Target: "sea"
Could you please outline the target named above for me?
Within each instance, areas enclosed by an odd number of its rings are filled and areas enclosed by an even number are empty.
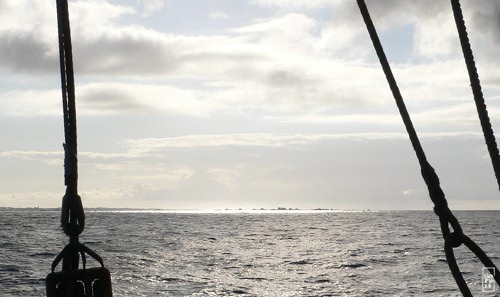
[[[86,212],[86,228],[79,240],[104,258],[104,265],[111,271],[114,296],[461,296],[447,265],[438,219],[432,211],[335,211],[313,210],[239,211],[163,211],[102,210]],[[60,213],[56,210],[7,210],[0,211],[0,296],[45,296],[45,277],[50,271],[51,263],[68,241],[59,226]],[[500,262],[500,211],[456,211],[456,215],[465,233],[479,245],[498,266]],[[462,245],[454,251],[461,270],[474,296],[499,296],[500,289],[497,284],[493,291],[484,292],[482,264]],[[88,259],[87,267],[99,266],[97,262]]]

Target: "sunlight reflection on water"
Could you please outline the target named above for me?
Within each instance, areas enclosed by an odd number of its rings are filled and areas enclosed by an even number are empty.
[[[351,212],[330,210],[314,211],[281,210],[233,211],[224,210],[207,212],[150,210],[145,212],[132,210],[105,212],[101,211],[87,212],[87,226],[81,240],[101,255],[112,274],[115,296],[336,296],[397,295],[460,296],[446,264],[438,220],[431,211]],[[0,296],[42,296],[44,292],[44,278],[54,257],[66,243],[66,239],[58,228],[59,212],[2,212],[0,238],[3,259],[0,263]],[[457,212],[464,229],[497,263],[500,255],[500,239],[498,235],[499,211],[485,212]],[[475,296],[481,292],[481,266],[471,254],[459,249],[456,255]]]

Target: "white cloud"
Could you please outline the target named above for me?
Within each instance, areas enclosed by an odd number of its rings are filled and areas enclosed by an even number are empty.
[[[259,20],[253,24],[233,30],[236,32],[245,33],[275,33],[275,32],[288,34],[289,35],[296,34],[300,34],[304,33],[309,32],[317,27],[317,22],[313,19],[306,16],[302,14],[296,13],[291,13],[283,16],[266,20]]]
[[[337,207],[346,201],[374,209],[388,197],[399,198],[403,193],[426,202],[426,190],[413,178],[419,178],[418,168],[405,133],[353,133],[349,134],[257,134],[193,135],[181,137],[136,139],[125,142],[126,152],[119,154],[115,152],[106,153],[80,152],[80,190],[85,206],[194,208],[211,207],[272,207],[284,200],[291,207],[307,205]],[[444,186],[452,189],[454,200],[460,200],[472,190],[459,194],[463,187],[471,188],[471,182],[461,186],[454,181],[459,174],[460,179],[475,174],[474,185],[484,180],[484,172],[476,169],[478,159],[483,157],[475,151],[482,145],[480,133],[420,133],[421,138],[425,139],[431,159],[441,153],[447,155],[436,164]],[[59,207],[61,193],[40,194],[40,188],[32,186],[22,192],[4,189],[0,201],[12,206],[33,205]],[[42,152],[5,151],[0,154],[0,163],[5,164],[6,159],[18,158],[27,161],[26,166],[33,169],[37,167],[36,160],[43,158],[63,158],[60,152]],[[38,178],[44,185],[62,181],[62,166],[48,180],[45,175]],[[8,184],[17,172],[13,170],[1,185]],[[380,198],[380,202],[373,203],[374,192]],[[463,145],[470,143],[474,144],[473,150]],[[392,206],[404,208],[404,202]],[[488,163],[487,159],[480,159],[481,163]],[[11,197],[18,197],[14,204]]]
[[[154,85],[135,83],[91,83],[76,86],[76,103],[79,115],[88,115],[153,113],[177,114],[202,116],[221,108],[222,102],[206,100],[207,92],[185,89],[169,86]],[[59,90],[29,90],[25,91],[13,91],[5,93],[0,93],[0,99],[4,106],[0,114],[19,116],[34,116],[59,115],[63,112],[60,101],[61,95]]]
[[[428,59],[435,61],[438,61],[451,56],[456,58],[462,52],[459,50],[459,44],[455,25],[451,20],[449,11],[444,10],[438,13],[437,12],[433,18],[427,18],[424,20],[419,22],[415,22],[414,41],[414,50],[416,54]],[[435,29],[439,27],[439,31]]]
[[[399,115],[395,113],[390,114],[386,113],[376,114],[364,113],[362,114],[356,113],[344,115],[326,115],[318,114],[312,113],[314,114],[306,114],[295,116],[284,117],[280,117],[280,119],[286,122],[295,123],[295,122],[302,123],[329,123],[336,124],[334,123],[343,124],[368,124],[375,125],[373,124],[399,125],[402,123]]]
[[[0,111],[0,114],[7,115],[21,116],[30,115],[57,115],[62,114],[61,99],[61,92],[58,90],[37,90],[30,89],[26,90],[22,90],[12,91],[4,93],[0,93],[0,98],[3,107]]]
[[[229,134],[199,135],[191,135],[175,137],[127,139],[124,143],[126,151],[122,153],[108,152],[79,151],[79,158],[82,162],[95,164],[99,169],[111,171],[139,171],[139,168],[155,171],[159,168],[153,165],[147,167],[143,164],[135,163],[139,159],[144,157],[159,158],[164,158],[161,153],[171,150],[182,150],[230,148],[274,148],[278,149],[285,148],[299,148],[315,144],[319,142],[336,140],[359,141],[401,139],[408,139],[407,134],[398,132],[370,132],[372,133],[290,134],[285,135],[265,133]],[[64,151],[25,151],[21,150],[11,151],[0,151],[0,158],[16,158],[26,160],[62,160]],[[465,132],[419,132],[420,139],[465,138],[481,138],[482,134],[478,132],[463,131]],[[177,167],[172,171],[174,176],[182,176],[191,175],[189,167]],[[153,174],[152,176],[159,176],[162,174]]]
[[[12,157],[30,160],[35,159],[42,157],[51,157],[49,158],[56,157],[61,157],[63,153],[62,152],[48,151],[0,151],[0,157]]]
[[[113,4],[108,1],[102,0],[81,0],[69,3],[69,15],[71,23],[71,27],[72,33],[81,34],[83,38],[86,35],[98,32],[104,28],[112,26],[115,26],[115,21],[120,18],[128,15],[137,13],[132,7]]]
[[[211,19],[217,19],[228,20],[232,18],[225,12],[221,10],[217,10],[210,13],[210,15],[209,15]]]
[[[113,5],[103,1],[78,1],[72,4],[75,58],[75,66],[78,76],[88,81],[107,76],[108,83],[87,83],[78,85],[77,90],[82,96],[82,112],[92,113],[168,112],[201,115],[210,114],[217,110],[264,110],[284,113],[302,111],[313,113],[318,110],[340,106],[392,104],[386,84],[377,65],[356,63],[334,57],[332,53],[345,53],[349,59],[363,51],[372,51],[365,35],[365,43],[359,43],[364,26],[342,26],[342,18],[326,25],[301,13],[288,13],[274,18],[260,19],[249,25],[233,29],[231,35],[207,36],[193,36],[171,35],[132,25],[119,25],[115,21],[119,18],[136,12],[130,7]],[[455,61],[436,64],[409,64],[394,68],[404,94],[419,96],[431,100],[437,97],[446,99],[456,95],[456,83],[464,84],[464,71],[457,71],[461,61]],[[57,69],[57,53],[47,45],[30,33],[26,35],[3,36],[7,40],[15,37],[16,42],[6,42],[4,65],[16,69]],[[28,105],[34,94],[22,91],[2,95],[8,102],[4,114],[26,114],[34,105]],[[161,86],[147,82],[159,78],[169,78],[195,81],[198,87],[180,88],[173,85]],[[38,54],[26,59],[13,43]],[[114,77],[145,81],[133,84],[113,82]],[[335,4],[343,12],[354,8],[340,2]],[[199,83],[209,86],[218,82],[221,88],[201,89]],[[53,107],[41,107],[32,110],[56,112]],[[48,98],[49,91],[32,90]],[[359,16],[348,24],[361,24]],[[374,15],[379,9],[381,4],[374,4]],[[418,15],[423,16],[430,13],[426,10]],[[417,48],[426,42],[417,42]],[[434,27],[425,22],[427,29]],[[429,20],[442,20],[435,16]]]
[[[404,133],[390,133],[356,133],[334,134],[299,134],[277,135],[266,133],[242,134],[202,135],[194,135],[166,138],[155,138],[129,139],[125,143],[128,149],[129,154],[140,156],[146,154],[156,153],[168,150],[228,147],[267,147],[271,148],[292,147],[300,147],[316,143],[321,141],[334,140],[370,140],[393,139],[406,139],[409,137]],[[439,133],[420,133],[421,138],[467,137],[477,137],[481,134],[473,132],[441,132]]]
[[[4,158],[11,159],[9,158],[31,161],[40,162],[46,165],[51,166],[57,166],[62,168],[63,164],[63,151],[0,151],[0,158]]]
[[[26,1],[7,2],[7,9],[2,11],[3,13],[0,29],[0,66],[8,67],[15,71],[36,72],[53,72],[58,70],[58,57],[56,5],[49,1]],[[86,43],[87,38],[112,27],[115,19],[134,12],[131,8],[112,4],[102,0],[80,0],[69,4],[72,33],[77,49],[79,44]],[[76,61],[83,60],[80,56]]]
[[[3,6],[0,10],[0,68],[5,67],[23,71],[36,72],[53,67],[57,51],[57,34],[56,27],[57,21],[55,17],[55,3],[48,1],[25,1],[3,1]]]
[[[80,87],[81,109],[84,114],[134,113],[168,113],[201,116],[210,112],[217,108],[218,102],[211,102],[203,98],[204,93],[200,91],[179,88],[166,85],[165,86],[134,83],[97,83],[85,85]]]
[[[142,15],[144,16],[148,16],[158,11],[163,9],[169,5],[169,1],[165,0],[138,0],[138,4],[143,7],[142,8]]]
[[[202,148],[219,147],[236,146],[257,147],[261,146],[268,147],[278,147],[288,145],[302,145],[325,137],[325,135],[294,135],[278,136],[262,133],[256,134],[237,134],[215,135],[194,135],[169,138],[160,138],[130,139],[125,142],[131,153],[144,153],[153,152],[166,149],[183,149]]]
[[[482,200],[472,199],[465,199],[461,200],[450,200],[449,203],[451,209],[462,210],[496,210],[500,209],[500,201],[497,199],[486,199]]]
[[[235,191],[238,187],[237,180],[242,174],[243,173],[237,170],[238,169],[228,168],[211,168],[207,170],[207,173],[212,179],[221,184],[229,191]],[[241,168],[245,171],[245,168]]]
[[[60,207],[61,203],[61,199],[64,194],[63,190],[62,192],[39,191],[34,191],[32,192],[27,192],[5,193],[0,193],[0,206],[17,207],[22,208],[27,207]]]
[[[250,2],[254,5],[260,6],[268,8],[277,8],[294,10],[315,9],[321,8],[327,6],[332,5],[333,2],[337,2],[339,1],[323,0],[251,0]]]
[[[460,104],[447,107],[443,108],[434,108],[430,110],[415,113],[412,117],[417,121],[428,124],[440,124],[447,123],[458,128],[466,126],[467,127],[474,126],[475,124],[479,124],[476,110],[473,104],[469,103],[470,104]]]

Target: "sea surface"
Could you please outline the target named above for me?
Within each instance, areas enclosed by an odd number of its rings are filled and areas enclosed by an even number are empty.
[[[114,296],[461,296],[447,266],[438,220],[432,211],[331,212],[319,211],[303,211],[187,213],[166,211],[136,212],[86,212],[87,226],[80,240],[101,255],[112,274]],[[27,211],[0,211],[0,296],[45,296],[44,280],[55,257],[68,241],[59,228],[59,211]],[[496,265],[500,265],[500,211],[457,211],[456,215],[461,223],[465,233],[483,248]],[[495,293],[482,293],[482,265],[465,247],[459,247],[455,253],[465,278],[475,296],[498,296],[500,292],[498,286]],[[88,267],[99,265],[89,260]]]

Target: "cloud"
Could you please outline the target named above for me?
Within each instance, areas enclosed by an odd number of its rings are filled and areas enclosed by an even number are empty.
[[[414,40],[414,53],[422,57],[436,61],[444,58],[453,57],[457,57],[460,52],[458,50],[459,46],[456,35],[456,27],[450,20],[450,14],[445,11],[436,14],[433,18],[428,18],[424,21],[418,23],[414,26],[415,30],[413,38]],[[438,30],[435,28],[441,28]]]
[[[192,149],[199,148],[232,147],[279,147],[287,145],[301,145],[326,137],[323,135],[296,135],[278,136],[262,133],[256,134],[236,134],[214,135],[194,135],[169,138],[157,138],[129,139],[125,143],[131,153],[138,155],[168,149]]]
[[[283,16],[271,18],[271,19],[258,20],[253,24],[247,26],[234,29],[234,32],[245,33],[264,33],[269,34],[280,33],[284,33],[289,35],[306,33],[316,28],[318,23],[313,19],[302,14],[296,13],[291,13]]]
[[[144,16],[148,16],[160,10],[161,10],[169,5],[169,1],[167,0],[139,0],[138,2],[142,7],[143,12],[142,15]]]
[[[26,159],[31,159],[29,160],[39,157],[58,157],[62,156],[62,152],[44,151],[1,151],[0,154],[1,157],[14,157]]]
[[[380,197],[403,197],[405,190],[415,198],[427,202],[427,192],[420,179],[418,166],[405,133],[353,133],[349,134],[293,134],[285,135],[267,134],[193,135],[182,137],[137,139],[126,143],[130,154],[156,157],[161,167],[169,168],[165,163],[174,160],[188,163],[193,174],[178,184],[171,198],[165,198],[166,203],[175,197],[184,197],[196,206],[198,201],[219,201],[234,196],[241,199],[266,206],[266,197],[272,195],[274,203],[282,198],[292,204],[300,201],[304,202],[303,197],[310,197],[311,201],[320,201],[334,205],[345,199],[356,201],[367,199],[363,205],[370,208],[376,207],[368,200],[375,192]],[[478,170],[478,162],[487,165],[488,160],[479,155],[477,150],[483,146],[481,133],[463,132],[448,133],[421,133],[430,160],[439,159],[435,166],[441,177],[443,186],[449,190],[450,196],[459,201],[473,190],[461,193],[467,185],[456,183],[457,180],[474,180],[474,185],[490,173],[486,170]]]
[[[0,68],[8,68],[24,72],[44,72],[48,69],[55,70],[57,66],[57,61],[56,57],[57,49],[57,40],[56,23],[55,12],[50,11],[55,8],[55,3],[53,4],[49,1],[14,1],[9,0],[1,2],[3,6],[0,10]],[[51,36],[51,32],[55,33]]]
[[[93,83],[81,86],[79,91],[81,102],[79,105],[83,114],[135,113],[158,113],[192,115],[202,116],[207,114],[218,108],[219,102],[206,100],[203,96],[207,94],[202,91],[178,88],[173,86],[135,83]]]
[[[238,179],[242,174],[243,173],[235,169],[229,168],[210,168],[207,172],[208,175],[214,180],[222,185],[229,191],[235,191],[238,187],[237,181]]]
[[[76,35],[82,38],[88,35],[92,35],[98,33],[102,30],[112,27],[116,27],[116,25],[120,19],[132,15],[139,13],[132,7],[124,5],[113,4],[108,1],[102,0],[79,0],[74,2],[69,3],[69,14],[71,25],[72,35]]]
[[[285,135],[266,133],[229,134],[199,135],[189,135],[176,137],[128,139],[123,143],[127,151],[121,153],[109,152],[79,151],[79,159],[83,162],[92,163],[104,170],[119,171],[126,170],[132,172],[140,170],[136,161],[144,157],[163,159],[162,153],[169,151],[203,150],[234,149],[240,148],[299,149],[322,142],[337,141],[370,141],[381,140],[408,139],[407,133],[391,132],[370,132],[372,133],[290,134]],[[26,160],[41,160],[54,166],[54,160],[62,160],[64,153],[62,149],[59,151],[26,151],[20,150],[0,151],[0,158],[14,158]],[[456,139],[482,138],[482,133],[465,131],[463,132],[419,132],[419,137],[423,139]],[[175,176],[186,175],[190,169],[181,166],[173,170]],[[148,170],[154,171],[155,165],[150,165]],[[139,165],[144,169],[145,163]]]
[[[39,116],[46,115],[57,115],[62,114],[61,99],[61,90],[43,90],[29,89],[27,90],[23,90],[9,91],[4,93],[0,93],[0,97],[2,104],[2,109],[0,110],[0,114],[6,115],[17,116],[35,115]]]
[[[476,5],[475,1],[465,1],[462,4],[462,8],[467,27],[468,26],[472,26],[478,32],[474,32],[485,38],[492,37],[494,41],[499,41],[500,38],[497,33],[500,28],[498,25],[500,21],[498,17],[500,14],[500,2],[493,0],[484,0],[481,6]]]
[[[3,206],[24,208],[27,207],[60,207],[62,195],[64,195],[64,192],[38,191],[31,192],[4,193],[0,193],[0,205]]]
[[[410,1],[386,0],[388,1],[366,1],[371,14],[376,15],[385,22],[391,22],[395,19],[401,19],[401,17],[409,17],[413,20],[416,18],[435,16],[436,12],[445,11],[451,12],[451,8],[448,2],[444,1],[423,0],[418,2]]]
[[[322,8],[333,4],[331,3],[336,1],[322,0],[252,0],[249,2],[253,5],[259,6],[267,8],[277,8],[293,10],[316,9]]]
[[[472,199],[462,199],[464,200],[449,201],[449,204],[451,209],[462,210],[496,210],[500,209],[500,201],[497,199],[486,199],[482,200]]]
[[[129,112],[154,112],[153,107],[141,102],[132,94],[128,92],[126,86],[115,86],[107,85],[88,86],[84,86],[82,89],[82,96],[78,99],[82,102],[79,104],[84,111],[112,113]]]
[[[234,134],[212,135],[193,135],[170,138],[147,138],[143,139],[127,140],[126,144],[131,152],[152,152],[165,149],[185,149],[204,148],[227,147],[279,147],[291,145],[303,145],[320,140],[333,137],[340,137],[338,136],[317,134],[319,135],[287,135],[281,136],[263,133],[255,134]]]
[[[75,62],[77,78],[86,82],[77,86],[83,114],[161,112],[205,116],[220,111],[240,112],[244,110],[262,110],[281,113],[294,113],[301,111],[311,114],[328,109],[361,106],[388,106],[392,101],[378,64],[362,62],[365,55],[373,53],[355,4],[342,1],[329,3],[337,10],[332,20],[323,21],[299,12],[286,12],[272,18],[256,19],[249,24],[226,31],[225,35],[202,35],[194,36],[166,34],[133,24],[124,25],[123,19],[128,15],[139,14],[134,8],[101,1],[80,0],[71,4]],[[405,94],[430,100],[438,97],[447,100],[457,95],[457,84],[467,85],[465,73],[460,60],[446,60],[452,49],[438,42],[446,40],[433,35],[435,25],[450,27],[444,12],[434,15],[442,7],[428,2],[421,4],[409,4],[411,9],[396,10],[402,5],[395,1],[388,3],[370,2],[374,15],[391,25],[397,26],[401,21],[415,25],[415,54],[430,57],[438,53],[444,61],[415,64],[395,65],[395,72]],[[57,72],[57,62],[55,24],[48,26],[9,25],[15,29],[0,32],[1,65],[13,70]],[[3,114],[26,114],[33,107],[23,106],[37,90],[18,92],[1,95],[9,102]],[[268,6],[323,6],[327,2],[262,1],[254,4]],[[38,5],[43,17],[39,17],[39,21],[54,17],[53,7]],[[22,5],[9,3],[10,14],[18,13],[29,1]],[[189,87],[180,87],[174,83],[164,82],[169,79],[191,83]],[[37,109],[54,115],[59,110],[49,107]],[[491,68],[486,81],[494,81],[497,73]],[[56,91],[39,90],[43,98]],[[413,9],[417,15],[404,18]],[[447,38],[452,34],[449,30],[442,34]],[[135,80],[132,84],[117,80]],[[100,83],[87,81],[109,81]]]
[[[412,116],[415,120],[428,125],[448,123],[449,124],[456,127],[470,127],[479,124],[476,110],[473,104],[469,103],[470,104],[459,104],[447,107],[435,108],[429,110],[416,113]]]
[[[147,73],[158,73],[159,69],[164,72],[171,68],[172,57],[168,47],[169,42],[155,33],[140,26],[134,25],[117,25],[119,19],[138,12],[131,7],[119,5],[114,5],[104,0],[80,0],[69,4],[75,67],[78,73],[83,72],[100,73],[115,73],[119,72],[140,74]],[[50,73],[58,70],[57,24],[55,6],[46,5],[47,1],[20,1],[15,5],[8,5],[8,10],[4,15],[17,16],[26,15],[32,17],[29,22],[19,22],[19,18],[15,19],[8,18],[5,22],[6,26],[0,28],[0,64],[15,71],[45,72]],[[164,1],[144,1],[144,9],[149,11]]]
[[[298,147],[309,145],[323,141],[340,140],[350,140],[354,141],[369,140],[408,139],[407,133],[356,133],[334,134],[301,134],[279,135],[264,133],[256,133],[252,134],[231,134],[209,135],[194,135],[166,138],[154,138],[130,139],[125,142],[129,154],[140,156],[170,150],[183,150],[215,148],[240,147],[255,148],[259,147],[266,148]],[[420,138],[429,138],[436,139],[452,137],[480,137],[481,134],[473,132],[442,132],[440,133],[420,133]]]
[[[209,17],[212,19],[215,19],[228,20],[232,18],[225,12],[221,10],[217,10],[210,13]]]
[[[343,124],[371,124],[400,125],[402,124],[401,119],[399,115],[395,113],[390,114],[386,113],[375,114],[371,113],[364,113],[362,114],[356,113],[344,115],[325,115],[313,113],[314,114],[306,114],[308,113],[300,115],[287,117],[287,116],[280,117],[279,119],[285,122],[294,123],[320,123]]]
[[[5,67],[22,71],[38,72],[42,72],[48,69],[55,69],[56,62],[51,45],[43,40],[39,40],[38,32],[31,31],[33,32],[0,32],[0,58],[1,64]]]
[[[351,58],[362,53],[359,41],[370,46],[355,3],[320,1],[253,1],[255,5],[286,7],[320,7],[328,4],[334,6],[335,18],[324,23],[296,11],[265,20],[257,20],[252,24],[231,30],[240,35],[234,38],[218,36],[176,36],[154,31],[139,25],[124,25],[120,20],[128,15],[139,14],[135,8],[96,0],[71,2],[71,12],[76,68],[83,73],[125,75],[184,75],[184,70],[192,71],[196,62],[202,62],[199,68],[219,64],[232,63],[233,70],[236,63],[249,62],[245,57],[266,63],[272,48],[281,49],[282,53],[304,51],[321,56],[333,48],[342,49],[341,53]],[[54,7],[26,0],[20,4],[7,3],[6,15],[20,15],[31,4],[37,13],[33,13],[34,20],[30,22],[5,21],[7,29],[3,29],[1,48],[4,66],[16,69],[43,71],[55,71],[57,67],[57,39]],[[409,2],[395,1],[375,1],[368,3],[377,22],[382,30],[386,27],[402,26],[409,23],[415,25],[415,53],[425,57],[448,56],[457,43],[449,7],[440,2],[430,1]],[[482,29],[481,35],[496,41],[493,26],[486,27],[477,16],[485,14],[495,21],[494,14],[498,5],[488,1],[491,10],[466,5],[472,12],[473,24]],[[140,5],[146,7],[165,7],[165,1],[141,1]],[[441,27],[439,31],[433,30],[436,26]],[[193,74],[201,73],[198,68]],[[272,56],[275,61],[279,55]]]
[[[487,83],[497,88],[500,88],[500,75],[497,70],[500,66],[500,59],[498,59],[498,49],[500,46],[500,2],[493,0],[487,0],[478,5],[472,1],[466,1],[463,5],[464,15],[471,44],[482,83]]]
[[[167,75],[179,67],[179,63],[176,48],[178,44],[183,42],[182,38],[166,36],[141,28],[130,27],[128,28],[104,28],[97,31],[92,34],[87,35],[78,42],[77,36],[74,43],[75,71],[87,74],[96,74],[100,75],[109,74],[123,76],[150,75]]]
[[[109,82],[107,83],[89,83],[76,86],[76,104],[79,115],[136,114],[154,113],[179,114],[197,116],[203,116],[221,108],[222,102],[206,100],[205,96],[211,96],[206,92],[179,88],[167,85],[155,85],[136,83],[121,83]],[[25,90],[0,93],[0,98],[4,106],[0,112],[0,114],[18,116],[31,116],[60,115],[62,111],[60,90]]]
[[[377,63],[359,62],[364,53],[373,53],[354,3],[331,2],[339,14],[330,21],[324,22],[298,12],[287,12],[272,18],[254,20],[248,25],[232,29],[228,35],[187,36],[166,34],[135,25],[119,25],[118,19],[138,12],[130,7],[114,5],[103,1],[77,1],[72,4],[75,58],[78,77],[86,81],[105,80],[112,81],[107,83],[84,83],[77,86],[82,112],[88,114],[161,112],[205,116],[220,111],[262,110],[283,113],[295,113],[302,111],[308,114],[342,107],[391,105],[392,99]],[[460,86],[468,85],[462,61],[458,59],[447,60],[452,51],[447,40],[453,30],[443,33],[444,39],[434,35],[436,26],[450,28],[451,16],[443,17],[450,11],[446,5],[427,2],[418,4],[410,3],[410,8],[401,10],[401,1],[369,3],[374,15],[381,19],[382,26],[398,26],[398,22],[411,23],[415,26],[415,54],[426,57],[441,56],[444,61],[393,66],[403,92],[408,99],[418,98],[421,106],[437,99],[446,100],[463,96]],[[39,27],[9,24],[15,29],[3,32],[4,42],[0,43],[4,67],[26,71],[57,71],[56,46],[50,47],[56,40],[54,33],[47,40],[49,26],[55,34],[55,25]],[[3,110],[3,114],[60,113],[55,104],[49,103],[44,107],[32,108],[40,104],[34,98],[50,98],[56,91],[32,90],[6,93],[1,95],[8,103]],[[285,7],[289,5],[303,6],[307,2],[282,1],[264,1],[253,4]],[[192,82],[188,88],[163,83],[158,85],[158,79],[178,79]],[[484,81],[493,83],[497,81],[493,65],[488,67]],[[11,15],[25,5],[8,2]],[[43,20],[48,18],[47,6],[37,5]],[[323,1],[311,2],[311,7],[325,5]],[[133,84],[118,82],[114,79],[134,80]],[[475,8],[474,16],[482,12]],[[357,56],[357,62],[347,60]],[[415,15],[406,17],[410,10]]]
[[[392,207],[409,207],[405,204],[394,200],[409,194],[413,200],[427,201],[427,191],[420,180],[417,164],[405,133],[297,134],[252,134],[205,135],[191,135],[180,137],[135,139],[125,142],[125,153],[80,151],[80,190],[86,206],[109,206],[186,208],[221,207],[276,207],[285,200],[290,207],[337,207],[341,205],[374,209],[382,207],[379,203],[393,201]],[[458,201],[474,192],[477,185],[491,180],[485,178],[490,172],[482,167],[490,161],[481,154],[483,143],[480,133],[461,132],[457,133],[421,133],[431,161],[437,160],[435,167],[449,196]],[[9,165],[8,160],[15,162],[17,169],[22,164],[31,170],[28,177],[40,183],[28,188],[24,187],[22,194],[3,186],[12,183],[13,176],[20,175],[26,178],[26,171],[12,170],[0,180],[3,191],[0,200],[9,205],[20,206],[26,205],[59,206],[62,192],[41,195],[31,199],[49,184],[57,183],[62,189],[62,163],[57,166],[49,176],[38,174],[48,170],[38,168],[40,158],[62,159],[62,152],[42,151],[5,151],[0,153],[0,162],[4,165]],[[482,190],[481,197],[489,197],[487,188]],[[422,208],[422,201],[410,207]],[[11,196],[19,198],[14,203]],[[378,198],[374,200],[374,192]]]
[[[414,29],[414,53],[421,57],[433,60],[440,60],[452,57],[462,57],[452,10],[450,3],[446,1],[401,1],[392,0],[388,1],[371,1],[367,3],[377,26],[383,29],[406,23],[412,24]],[[500,14],[500,2],[493,0],[487,0],[478,5],[473,1],[463,1],[462,8],[472,47],[478,61],[484,61],[485,67],[492,64],[498,65],[496,50],[500,44],[500,28],[499,24]],[[494,72],[489,69],[484,75],[489,78]],[[495,73],[495,82],[500,80]],[[439,26],[440,30],[434,30]]]
[[[241,71],[228,69],[224,74],[224,67],[214,72],[213,81],[195,81],[190,85],[198,87],[182,88],[167,84],[132,82],[105,82],[80,84],[76,85],[77,106],[81,114],[154,113],[178,114],[204,116],[220,111],[245,112],[259,110],[285,112],[310,111],[336,106],[352,106],[364,101],[368,104],[377,104],[384,96],[374,96],[378,93],[383,94],[386,90],[382,80],[368,80],[379,85],[373,87],[370,95],[375,97],[368,99],[358,87],[360,82],[344,77],[343,73],[361,71],[357,79],[370,78],[373,71],[365,71],[360,67],[347,67],[339,65],[336,69],[343,67],[345,71],[328,75],[328,67],[318,62],[317,73],[312,72],[302,64],[264,65],[260,67],[241,64]],[[2,113],[14,115],[41,115],[46,114],[55,115],[60,113],[60,90],[29,90],[27,91],[13,91],[0,94],[6,104]],[[336,67],[334,61],[330,67]]]
[[[21,1],[11,2],[6,3],[7,9],[2,10],[2,18],[0,30],[0,65],[16,71],[50,73],[58,70],[58,51],[56,10],[55,3],[48,1]],[[70,14],[73,39],[84,40],[86,36],[91,35],[111,26],[114,20],[122,16],[134,12],[126,6],[112,5],[105,1],[99,0],[82,0],[70,3]]]

